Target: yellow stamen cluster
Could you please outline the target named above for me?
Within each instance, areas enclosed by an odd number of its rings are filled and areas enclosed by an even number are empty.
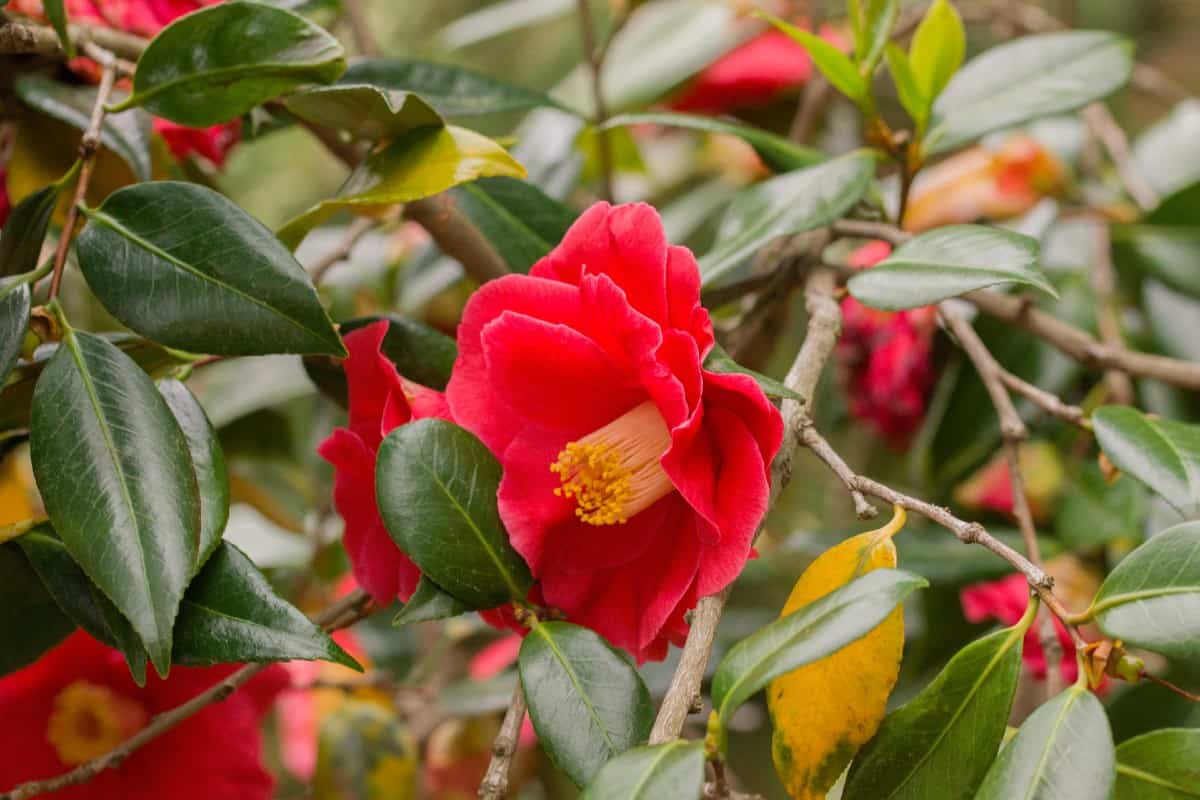
[[[55,697],[53,710],[48,722],[46,734],[47,741],[53,746],[60,761],[69,765],[80,764],[102,755],[116,748],[144,726],[149,716],[141,704],[106,687],[85,681],[76,681],[68,686]]]
[[[654,403],[646,401],[594,432],[566,445],[549,468],[563,483],[553,491],[557,496],[571,498],[576,502],[575,514],[582,521],[596,526],[620,524],[649,507],[673,490],[673,485],[660,464],[661,458],[670,446],[671,438],[665,422]]]
[[[558,475],[564,484],[554,490],[556,496],[574,498],[577,504],[575,513],[582,521],[595,525],[621,524],[628,520],[622,510],[630,497],[630,471],[622,466],[620,456],[606,443],[593,443],[571,442],[560,452],[556,461],[550,465],[550,470]]]

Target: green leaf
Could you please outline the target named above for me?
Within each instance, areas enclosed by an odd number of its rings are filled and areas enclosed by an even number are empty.
[[[118,109],[141,105],[153,114],[190,127],[204,127],[231,121],[259,104],[307,82],[328,83],[338,78],[345,69],[344,50],[335,38],[318,26],[293,13],[259,3],[234,0],[198,10],[175,20],[155,37],[139,59],[133,85],[134,92]]]
[[[927,123],[932,100],[925,96],[922,91],[908,56],[899,46],[889,43],[885,50],[886,60],[901,104],[920,129]]]
[[[923,97],[932,102],[938,97],[962,64],[966,46],[966,38],[961,18],[952,4],[946,0],[936,0],[930,6],[914,35],[910,49],[909,58],[914,77]]]
[[[36,191],[26,197],[12,209],[0,234],[0,278],[31,272],[37,267],[43,243],[58,197],[58,185],[50,185]],[[5,290],[0,286],[0,295]]]
[[[465,605],[447,593],[426,576],[422,575],[413,594],[393,619],[393,625],[397,627],[410,624],[459,616],[469,610]]]
[[[58,82],[41,73],[32,72],[22,74],[14,80],[13,87],[18,97],[27,105],[82,132],[88,128],[98,92],[94,87],[74,86]],[[138,180],[149,181],[152,176],[151,149],[152,123],[151,117],[138,109],[106,115],[101,128],[101,142],[104,147],[116,154],[127,163]]]
[[[1200,501],[1200,426],[1162,419],[1151,419],[1135,409],[1125,406],[1103,406],[1093,413],[1092,420],[1097,441],[1100,447],[1117,468],[1145,484],[1185,516],[1191,513]]]
[[[872,630],[888,617],[899,603],[914,590],[929,585],[925,579],[900,570],[878,569],[863,576],[759,630],[733,647],[717,667],[712,683],[712,701],[722,727],[726,728],[733,713],[747,700],[775,678],[834,653]]]
[[[1162,196],[1170,195],[1200,180],[1200,156],[1193,144],[1200,135],[1200,100],[1190,98],[1177,104],[1169,115],[1154,124],[1134,141],[1132,151],[1134,169],[1145,178],[1153,189]]]
[[[750,144],[769,167],[776,172],[787,172],[816,164],[826,160],[826,155],[821,151],[803,146],[785,138],[756,127],[724,119],[685,113],[659,111],[657,112],[627,113],[609,119],[601,128],[606,129],[619,126],[630,126],[643,124],[660,125],[735,136]]]
[[[1165,199],[1153,212],[1137,223],[1112,226],[1112,240],[1115,256],[1123,263],[1128,262],[1150,275],[1157,277],[1166,285],[1194,298],[1200,298],[1200,271],[1194,267],[1200,260],[1200,182],[1185,188]]]
[[[79,262],[89,285],[108,310],[132,329],[167,346],[195,352],[235,355],[282,353],[324,353],[341,356],[346,354],[306,272],[271,232],[218,192],[193,183],[159,181],[128,186],[111,194],[99,209],[88,211],[88,223],[76,241]]]
[[[13,542],[0,545],[0,677],[32,663],[46,651],[55,646],[75,630],[75,624],[62,612],[52,596],[48,592],[22,552]]]
[[[365,84],[348,84],[314,88],[291,95],[284,100],[284,104],[291,113],[307,121],[330,128],[348,131],[353,137],[373,141],[393,137],[417,128],[444,125],[440,115],[422,98],[409,92],[388,90]]]
[[[147,655],[141,640],[128,621],[85,574],[49,525],[44,525],[19,538],[16,542],[40,577],[44,585],[67,616],[94,638],[121,651],[136,683],[140,686],[146,685]]]
[[[1023,627],[999,630],[968,645],[955,655],[937,677],[911,701],[888,714],[877,733],[852,763],[843,796],[847,800],[906,800],[931,797],[971,797],[984,776],[1002,741],[1020,674]]]
[[[527,273],[531,266],[560,242],[577,215],[573,209],[548,196],[531,183],[506,177],[483,178],[449,190],[457,205],[495,248],[513,272]]]
[[[1114,800],[1186,800],[1200,797],[1200,729],[1164,729],[1151,732],[1123,742],[1116,748],[1117,774]]]
[[[532,582],[527,566],[510,544],[497,512],[496,500],[502,468],[484,444],[468,431],[442,419],[426,418],[396,428],[382,441],[377,460],[377,497],[381,515],[389,534],[425,575],[471,609],[489,609],[514,600],[523,600]]]
[[[704,784],[704,754],[701,742],[676,739],[660,745],[634,747],[612,759],[602,767],[581,795],[580,800],[658,800],[662,798],[699,798]]]
[[[1105,633],[1130,645],[1147,649],[1187,662],[1200,658],[1200,522],[1188,522],[1168,529],[1152,537],[1119,563],[1102,584],[1089,611]]]
[[[372,154],[353,171],[334,198],[324,201],[288,223],[278,232],[278,237],[293,250],[313,227],[325,221],[341,208],[362,209],[374,206],[399,204],[440,193],[454,186],[481,178],[498,176],[524,178],[526,170],[497,143],[477,133],[453,126],[416,129],[401,135],[383,149]]]
[[[870,76],[878,63],[890,38],[900,9],[898,0],[866,0],[866,13],[861,25],[856,31],[856,57],[861,75]]]
[[[934,123],[925,143],[929,153],[942,152],[968,143],[990,132],[1018,125],[1033,119],[1070,111],[1102,98],[1124,85],[1133,69],[1133,48],[1129,41],[1115,34],[1101,31],[1072,31],[1026,36],[995,47],[974,58],[957,73],[933,105]]]
[[[195,397],[183,383],[174,379],[167,379],[158,382],[158,388],[186,439],[199,492],[200,512],[200,531],[197,561],[193,568],[193,574],[197,573],[219,545],[228,519],[230,500],[230,485],[224,455],[215,431],[203,408]]]
[[[129,620],[141,638],[160,676],[169,670],[173,621],[197,556],[200,505],[186,440],[151,380],[130,358],[99,336],[70,330],[37,381],[30,430],[33,469],[48,515],[72,555],[90,577]]]
[[[563,107],[545,94],[504,83],[490,76],[453,65],[422,61],[381,58],[355,60],[346,71],[339,84],[365,84],[396,92],[406,92],[417,95],[443,117],[455,119],[499,112],[519,111],[542,106]]]
[[[0,287],[0,388],[3,387],[12,368],[21,352],[30,317],[31,305],[31,294],[28,285],[20,285],[7,289]]]
[[[1112,736],[1103,707],[1095,695],[1082,686],[1074,685],[1040,707],[1023,723],[1015,737],[1002,750],[989,769],[975,800],[1008,800],[1017,797],[1027,800],[1098,800],[1109,797],[1114,783],[1114,750]]]
[[[887,310],[913,309],[1000,283],[1016,283],[1035,287],[1056,298],[1058,293],[1037,267],[1038,244],[1035,239],[1007,230],[979,225],[954,225],[941,227],[918,235],[896,248],[889,257],[872,268],[856,273],[848,283],[849,292],[864,305]]]
[[[388,319],[389,326],[381,347],[382,352],[396,367],[399,374],[416,383],[438,390],[444,390],[457,356],[457,347],[455,341],[441,332],[419,322],[395,315],[356,318],[339,324],[343,335],[382,319]],[[305,357],[303,363],[307,374],[320,391],[344,407],[348,407],[348,390],[345,372],[340,361],[324,357]]]
[[[861,106],[869,97],[869,82],[857,69],[852,60],[839,49],[819,36],[796,27],[779,18],[763,12],[755,12],[806,49],[814,64],[831,84],[850,99]]]
[[[647,688],[633,665],[594,631],[564,622],[549,622],[536,625],[525,638],[520,649],[518,667],[532,722],[543,748],[555,765],[580,787],[589,784],[608,760],[647,740],[655,716]]]
[[[752,377],[767,396],[773,398],[784,398],[804,402],[804,399],[781,382],[740,365],[718,344],[714,344],[703,364],[704,368],[712,372],[727,374],[731,373],[742,374]]]
[[[69,34],[68,17],[64,4],[64,0],[43,0],[42,4],[44,13],[54,29],[58,37],[67,59],[76,58],[76,50]]]
[[[177,664],[203,666],[221,663],[283,661],[296,659],[332,661],[361,671],[359,664],[298,609],[278,596],[250,559],[232,544],[222,541],[189,587],[181,605],[176,626],[174,657]]]
[[[1145,493],[1141,486],[1132,481],[1118,481],[1110,486],[1095,463],[1089,463],[1076,473],[1057,504],[1054,527],[1055,532],[1071,550],[1088,550],[1100,548],[1115,539],[1139,539],[1146,512]]]
[[[868,188],[875,166],[874,158],[868,151],[859,150],[825,163],[775,177],[745,189],[737,195],[718,226],[715,245],[700,261],[701,274],[706,287],[710,287],[733,271],[757,250],[779,236],[799,233],[825,225],[842,215],[860,199]]]

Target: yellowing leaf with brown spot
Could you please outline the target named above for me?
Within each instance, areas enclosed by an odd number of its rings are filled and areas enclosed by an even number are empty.
[[[873,736],[885,715],[887,700],[898,677],[904,638],[903,610],[900,606],[870,633],[828,657],[802,667],[769,683],[767,691],[768,706],[774,727],[772,756],[779,775],[794,800],[823,800],[861,746]],[[855,536],[822,553],[801,575],[781,613],[783,617],[845,585],[853,579],[872,570],[897,567],[897,553],[890,537],[903,526],[905,514],[899,507],[891,522],[883,528]]]

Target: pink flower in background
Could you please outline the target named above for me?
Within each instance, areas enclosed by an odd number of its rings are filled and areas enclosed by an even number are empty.
[[[548,606],[563,610],[571,621],[590,627],[640,660],[664,658],[669,642],[681,642],[688,630],[683,615],[701,596],[719,591],[738,575],[750,554],[750,541],[766,509],[770,463],[782,438],[782,419],[751,377],[711,372],[701,366],[714,341],[708,312],[699,304],[700,282],[696,260],[686,248],[668,245],[658,213],[648,205],[598,203],[581,216],[557,247],[526,274],[509,276],[487,283],[468,300],[458,332],[459,354],[446,395],[455,421],[480,437],[504,465],[498,506],[514,547],[528,563]]]

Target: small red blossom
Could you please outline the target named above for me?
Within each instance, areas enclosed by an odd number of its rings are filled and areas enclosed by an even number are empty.
[[[658,213],[648,205],[597,203],[580,217],[557,247],[524,275],[507,276],[484,285],[468,302],[458,332],[459,354],[446,395],[455,421],[480,437],[504,465],[498,506],[514,547],[527,560],[547,605],[563,610],[569,620],[592,628],[640,660],[664,658],[670,641],[680,643],[688,631],[683,615],[702,596],[721,590],[738,575],[750,554],[751,539],[766,509],[770,463],[781,442],[783,420],[751,377],[705,371],[701,364],[713,345],[712,323],[700,300],[699,270],[689,249],[668,245]]]
[[[231,149],[240,141],[241,129],[241,119],[205,128],[191,128],[160,118],[154,118],[154,129],[163,139],[174,157],[181,161],[192,155],[200,156],[218,167],[222,167]]]
[[[933,384],[932,345],[936,324],[935,311],[929,307],[897,312],[880,311],[864,306],[852,297],[842,299],[843,333],[836,350],[836,356],[847,386],[850,414],[868,423],[895,448],[904,449],[923,422],[929,392]],[[888,256],[892,249],[886,242],[874,241],[861,247],[850,255],[848,262],[854,268],[869,268]]]
[[[385,319],[348,333],[343,339],[350,354],[343,363],[348,383],[349,405],[348,427],[335,429],[318,447],[319,454],[335,468],[334,503],[345,522],[343,541],[356,579],[378,604],[385,606],[397,598],[406,600],[413,594],[421,572],[397,546],[386,531],[377,506],[375,490],[375,466],[378,449],[384,437],[393,429],[414,419],[432,416],[450,419],[443,394],[403,379],[380,349],[389,325]]]
[[[1064,483],[1064,471],[1057,449],[1048,441],[1023,442],[1018,451],[1019,462],[1025,481],[1025,496],[1034,520],[1040,522],[1047,520],[1054,509],[1054,502]],[[1007,457],[1001,452],[954,489],[953,495],[956,502],[971,510],[986,510],[1012,517],[1014,513],[1011,473]]]
[[[707,114],[717,114],[740,108],[750,108],[768,104],[784,92],[804,85],[813,75],[813,65],[807,51],[787,34],[777,30],[770,30],[740,45],[715,61],[701,72],[671,105],[676,110]],[[831,29],[822,29],[822,37],[839,47],[843,44],[840,36]]]
[[[0,679],[0,789],[7,790],[23,782],[54,776],[113,749],[145,726],[150,718],[188,700],[228,676],[237,665],[202,668],[174,667],[166,680],[150,675],[144,688],[136,687],[119,652],[78,631],[33,664]],[[132,753],[118,768],[103,771],[87,783],[43,796],[49,800],[271,800],[274,781],[262,764],[259,724],[278,692],[288,684],[285,669],[273,665],[222,703],[211,705]]]

